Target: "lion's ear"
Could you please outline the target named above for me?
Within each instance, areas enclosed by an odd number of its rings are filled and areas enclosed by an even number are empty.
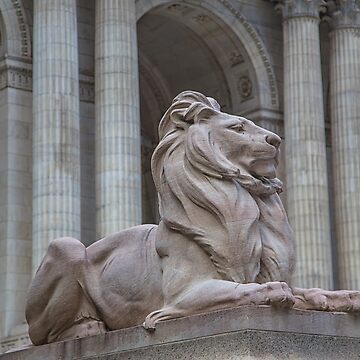
[[[216,114],[216,111],[213,109],[207,107],[203,107],[194,117],[194,123],[197,124],[202,123],[200,122],[205,122],[211,118],[212,116]]]
[[[178,101],[171,106],[165,113],[162,118],[159,124],[159,137],[161,140],[164,136],[177,128],[185,129],[187,127],[185,119],[185,115],[186,109],[190,106],[189,102],[182,101]]]
[[[202,103],[197,102],[192,104],[191,105],[188,109],[187,108],[185,115],[184,113],[185,121],[191,124],[195,123],[196,124],[200,123],[201,122],[206,121],[213,115],[217,113],[216,109],[211,108],[207,105]]]

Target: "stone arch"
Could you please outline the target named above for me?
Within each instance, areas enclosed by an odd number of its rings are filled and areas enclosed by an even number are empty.
[[[179,92],[188,88],[200,91],[217,99],[224,111],[249,117],[264,127],[273,127],[278,133],[279,102],[277,85],[271,59],[257,31],[244,16],[227,1],[219,0],[136,0],[136,10],[138,30],[138,41],[140,80],[140,98],[142,146],[143,202],[143,222],[152,222],[157,220],[156,211],[151,211],[151,205],[156,204],[156,195],[149,172],[152,148],[157,141],[157,123],[175,95]]]
[[[6,53],[10,56],[24,57],[31,58],[31,31],[27,19],[22,0],[0,0],[0,10],[4,24],[4,28],[3,40]]]
[[[261,92],[259,92],[259,105],[261,109],[266,109],[279,111],[279,96],[275,74],[270,57],[263,42],[256,29],[250,24],[242,13],[232,5],[230,1],[226,0],[204,0],[200,2],[193,0],[182,1],[164,0],[136,0],[137,14],[137,19],[142,18],[145,14],[154,9],[163,5],[179,4],[190,5],[197,7],[201,7],[208,11],[218,18],[231,29],[241,42],[253,64],[256,76],[257,84],[261,84]]]

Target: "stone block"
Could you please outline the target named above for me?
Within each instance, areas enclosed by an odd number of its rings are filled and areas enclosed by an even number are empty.
[[[155,332],[148,332],[140,326],[106,333],[101,335],[38,346],[1,355],[0,360],[91,359],[111,360],[164,359],[219,359],[223,360],[242,359],[342,359],[358,359],[360,352],[360,318],[348,314],[293,310],[285,310],[264,306],[252,307],[251,306],[217,311],[163,322],[158,324]]]

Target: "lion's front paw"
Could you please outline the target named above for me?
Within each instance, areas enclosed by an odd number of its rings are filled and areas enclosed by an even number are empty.
[[[360,291],[354,291],[343,290],[335,291],[331,291],[315,288],[311,289],[294,289],[296,301],[294,308],[308,310],[315,310],[335,312],[339,312],[360,313]]]
[[[332,309],[327,295],[327,291],[321,289],[315,288],[310,289],[301,289],[300,293],[299,289],[295,289],[295,297],[296,301],[294,307],[298,309],[305,310],[310,310],[331,311]]]
[[[295,298],[290,287],[284,282],[269,282],[265,283],[266,287],[268,302],[271,305],[282,308],[292,308],[295,302]]]
[[[349,312],[360,314],[360,292],[358,291],[348,291],[351,305]]]

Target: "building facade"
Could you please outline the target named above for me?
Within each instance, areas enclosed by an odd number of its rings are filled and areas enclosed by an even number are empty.
[[[245,116],[262,126],[277,133],[283,138],[282,157],[278,176],[285,182],[283,198],[297,243],[297,268],[293,281],[296,286],[310,287],[360,289],[360,5],[358,0],[323,1],[319,0],[28,0],[0,0],[0,336],[2,351],[27,341],[24,310],[27,287],[51,239],[61,236],[74,236],[89,244],[108,234],[134,225],[158,221],[157,198],[150,171],[150,157],[157,143],[157,124],[175,95],[186,89],[197,90],[218,100],[224,112]]]

